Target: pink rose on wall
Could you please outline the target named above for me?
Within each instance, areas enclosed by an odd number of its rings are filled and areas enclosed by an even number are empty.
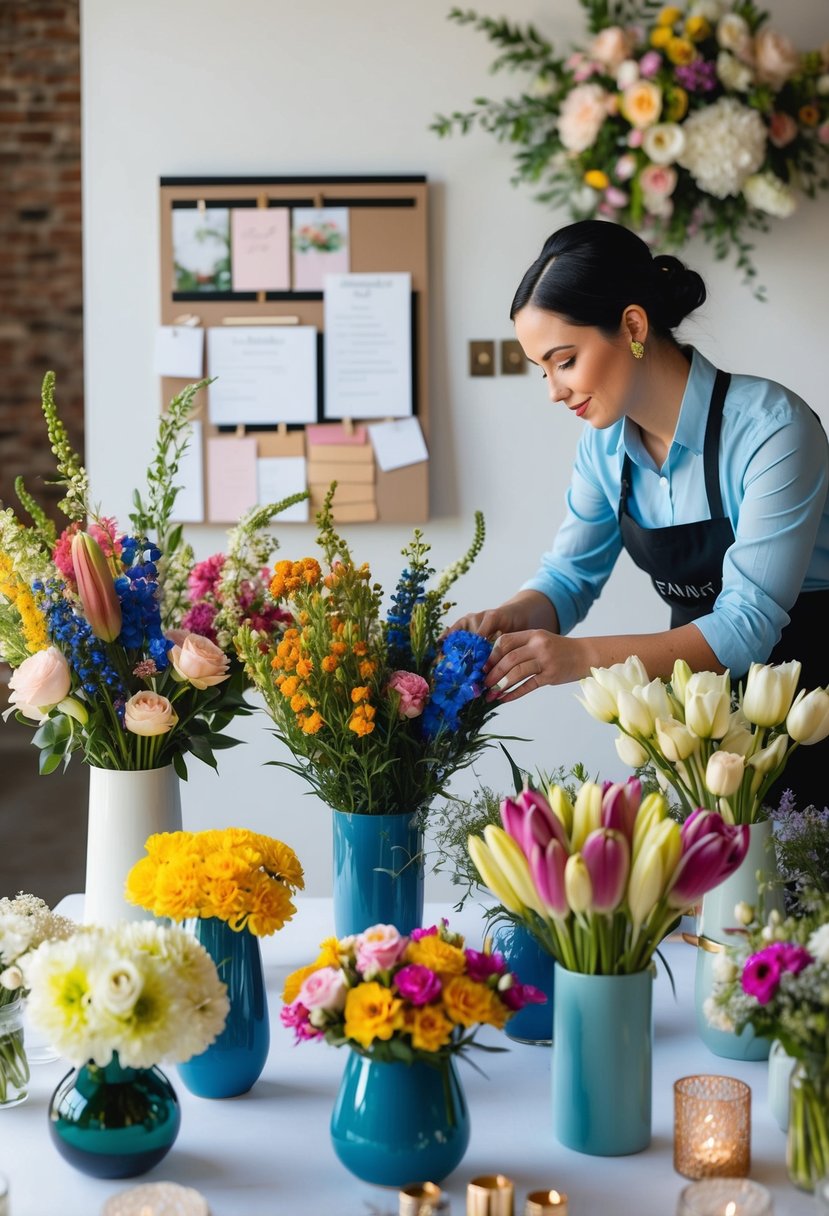
[[[563,146],[569,151],[582,152],[592,146],[607,115],[607,107],[609,96],[605,90],[596,84],[582,84],[573,89],[562,104],[558,124],[559,135]]]
[[[428,700],[430,691],[428,683],[425,679],[415,673],[398,670],[391,675],[388,684],[388,689],[397,693],[400,699],[398,709],[399,717],[411,719],[420,716]]]
[[[11,692],[9,702],[27,717],[39,719],[42,712],[46,712],[68,695],[70,688],[70,674],[68,664],[62,653],[53,645],[30,656],[17,667],[9,681]]]
[[[400,935],[397,929],[391,925],[378,924],[365,931],[356,938],[356,959],[357,967],[366,979],[380,971],[388,970],[400,959],[408,944],[409,939]]]
[[[588,53],[591,58],[599,61],[612,70],[616,69],[628,56],[632,48],[632,40],[629,34],[619,26],[610,26],[600,31],[593,39],[588,48]]]
[[[788,38],[774,30],[761,30],[755,37],[754,45],[755,67],[757,78],[760,82],[768,84],[775,88],[779,88],[798,71],[800,58],[797,50]]]

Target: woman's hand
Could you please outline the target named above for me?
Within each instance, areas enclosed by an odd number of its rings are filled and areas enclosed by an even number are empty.
[[[545,629],[555,633],[558,628],[556,613],[551,601],[541,593],[533,591],[523,591],[499,607],[476,613],[469,613],[457,620],[445,633],[460,629],[478,634],[494,642],[501,634],[533,629]]]
[[[502,632],[496,641],[486,667],[487,699],[506,703],[515,700],[544,685],[565,683],[582,677],[584,662],[577,639],[564,638],[541,628],[516,632]]]

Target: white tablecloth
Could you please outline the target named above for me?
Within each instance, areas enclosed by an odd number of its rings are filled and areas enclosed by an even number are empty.
[[[262,945],[271,1012],[272,1046],[266,1070],[249,1095],[213,1102],[192,1096],[168,1069],[182,1104],[182,1124],[178,1140],[167,1158],[142,1180],[98,1181],[78,1173],[59,1156],[50,1139],[46,1115],[50,1094],[67,1069],[63,1062],[34,1066],[29,1101],[0,1114],[0,1171],[10,1178],[11,1216],[97,1216],[109,1195],[143,1181],[171,1180],[199,1189],[208,1199],[213,1216],[380,1216],[397,1213],[397,1192],[361,1183],[340,1166],[329,1143],[328,1124],[345,1058],[344,1052],[316,1042],[297,1046],[279,1020],[281,982],[291,970],[314,959],[318,942],[332,931],[330,900],[303,898],[295,921]],[[505,1054],[477,1053],[487,1079],[463,1063],[459,1066],[470,1110],[472,1133],[469,1152],[446,1184],[453,1216],[464,1216],[466,1183],[477,1174],[503,1172],[516,1183],[516,1216],[521,1216],[526,1192],[551,1186],[570,1195],[570,1216],[673,1216],[684,1180],[672,1170],[673,1080],[688,1073],[721,1073],[745,1079],[752,1087],[752,1177],[772,1189],[776,1216],[812,1216],[813,1200],[789,1186],[785,1169],[785,1137],[772,1120],[766,1105],[767,1064],[741,1063],[712,1056],[701,1043],[692,1025],[694,949],[679,942],[665,946],[678,991],[675,1002],[665,970],[660,967],[654,995],[653,1141],[645,1153],[623,1158],[593,1158],[562,1148],[551,1128],[550,1048],[515,1044],[490,1031],[486,1040],[510,1045]],[[429,905],[425,924],[445,914],[473,947],[481,944],[481,919],[476,908],[455,917],[446,906]],[[78,915],[78,897],[70,897],[68,912]]]

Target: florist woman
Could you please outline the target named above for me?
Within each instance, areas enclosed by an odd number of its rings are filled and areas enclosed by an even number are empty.
[[[575,681],[637,653],[651,677],[669,677],[675,659],[684,658],[693,670],[729,671],[736,680],[755,662],[800,660],[806,686],[827,685],[829,677],[824,623],[829,619],[829,451],[819,419],[797,395],[771,380],[719,371],[697,350],[677,344],[673,331],[706,297],[703,280],[672,256],[657,256],[631,231],[609,222],[583,220],[553,233],[517,288],[511,311],[517,336],[528,358],[542,370],[552,403],[565,406],[583,424],[563,522],[536,575],[502,606],[467,615],[456,625],[498,639],[486,679],[492,695],[509,702],[541,686]],[[568,638],[600,593],[622,548],[650,577],[657,594],[671,609],[669,629],[638,635]],[[824,745],[799,750],[786,774],[800,805],[826,802]]]

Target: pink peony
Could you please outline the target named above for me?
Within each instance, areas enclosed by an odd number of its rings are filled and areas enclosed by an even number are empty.
[[[397,972],[394,978],[395,985],[401,996],[415,1006],[425,1005],[438,997],[442,989],[442,984],[437,974],[428,967],[418,964],[410,964]]]
[[[392,673],[388,683],[388,689],[398,694],[399,698],[398,713],[400,718],[412,719],[421,715],[429,696],[429,686],[426,680],[415,673],[399,670]]]
[[[467,974],[470,979],[479,982],[486,982],[489,977],[493,975],[501,976],[507,967],[504,956],[498,952],[487,953],[468,948],[465,952],[467,967]]]
[[[588,49],[588,54],[592,59],[597,60],[613,71],[628,57],[632,48],[632,41],[629,34],[619,26],[610,26],[599,31],[592,40]]]
[[[561,107],[558,123],[559,136],[565,149],[574,152],[583,152],[593,145],[607,115],[608,93],[596,83],[577,85],[565,99]]]
[[[646,206],[650,200],[661,200],[669,197],[673,192],[677,183],[677,171],[670,166],[649,164],[641,171],[639,182],[643,193],[646,197]]]
[[[759,82],[771,85],[774,89],[778,89],[798,71],[800,62],[799,54],[793,43],[785,36],[773,30],[765,29],[756,33],[754,41],[754,55],[756,75]]]
[[[356,966],[365,978],[369,978],[381,971],[390,969],[403,955],[409,939],[400,935],[397,929],[391,925],[378,924],[366,930],[356,938]]]
[[[776,148],[782,148],[791,143],[798,133],[797,123],[788,113],[775,111],[770,118],[769,140]]]
[[[338,968],[327,966],[319,969],[305,979],[300,988],[297,1000],[309,1010],[319,1008],[329,1011],[339,1011],[344,1008],[346,996],[346,984],[342,971]]]
[[[26,658],[14,671],[9,681],[10,694],[8,702],[27,717],[38,720],[69,694],[71,680],[69,667],[63,654],[53,645]]]

